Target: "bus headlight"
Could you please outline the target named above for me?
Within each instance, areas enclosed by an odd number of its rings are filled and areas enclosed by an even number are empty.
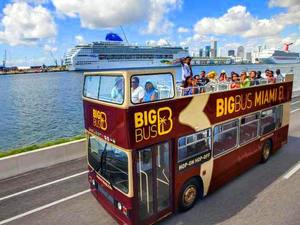
[[[95,180],[93,179],[92,178],[91,183],[94,187],[96,184]]]
[[[122,204],[119,202],[117,202],[117,206],[118,210],[122,211]]]

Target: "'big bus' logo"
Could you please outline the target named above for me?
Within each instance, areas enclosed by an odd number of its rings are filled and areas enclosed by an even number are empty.
[[[244,92],[244,93],[233,96],[218,98],[216,100],[216,117],[220,117],[224,116],[228,114],[236,113],[240,111],[250,110],[251,108],[255,108],[267,105],[268,104],[279,103],[283,101],[284,101],[285,96],[284,95],[284,88],[283,86],[279,86],[271,89],[267,89],[258,91],[253,92],[255,93],[248,92]]]
[[[135,141],[138,142],[145,140],[149,140],[151,138],[155,138],[155,137],[167,134],[171,131],[173,126],[172,115],[172,110],[168,107],[163,107],[156,110],[152,109],[147,111],[139,112],[134,113],[135,131]]]
[[[104,131],[107,129],[107,118],[106,113],[95,109],[93,109],[93,126],[98,128]]]

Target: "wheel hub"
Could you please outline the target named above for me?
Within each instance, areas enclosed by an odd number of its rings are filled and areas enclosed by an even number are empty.
[[[191,205],[194,201],[196,197],[197,193],[197,191],[195,186],[189,186],[185,191],[183,196],[184,204],[187,206]]]

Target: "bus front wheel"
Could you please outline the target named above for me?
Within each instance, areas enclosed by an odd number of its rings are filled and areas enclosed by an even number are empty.
[[[261,161],[263,163],[267,162],[270,157],[272,148],[272,143],[270,139],[268,139],[264,144],[262,148]]]
[[[186,211],[193,207],[200,195],[200,186],[199,182],[195,179],[193,178],[185,183],[182,188],[180,193],[179,200],[179,210],[182,212]]]

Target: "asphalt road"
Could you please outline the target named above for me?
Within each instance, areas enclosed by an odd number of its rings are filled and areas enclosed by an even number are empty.
[[[187,212],[174,215],[164,220],[160,224],[173,224],[177,225],[190,224],[194,225],[198,224],[209,225],[219,224],[238,225],[242,224],[271,225],[300,225],[300,170],[296,171],[297,167],[300,167],[300,98],[293,99],[289,136],[289,142],[265,164],[258,165],[197,203],[194,208]],[[80,159],[38,170],[16,177],[0,181],[0,224],[19,225],[51,225],[70,225],[89,225],[116,224],[89,192],[86,171],[87,167],[86,159]]]

